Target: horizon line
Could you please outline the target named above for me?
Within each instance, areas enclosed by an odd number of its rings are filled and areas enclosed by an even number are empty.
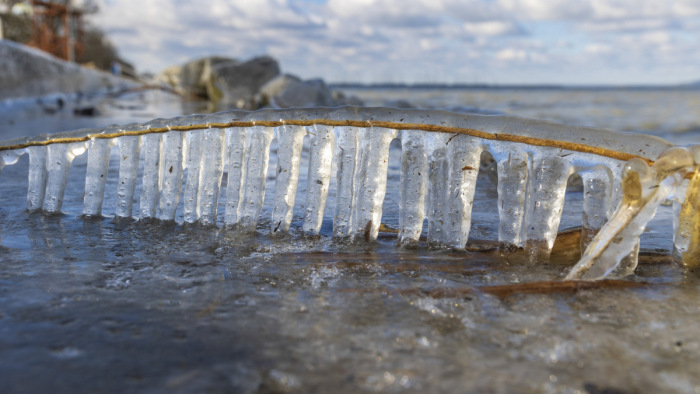
[[[700,81],[670,84],[654,84],[650,83],[642,84],[607,84],[601,83],[593,84],[538,83],[476,83],[422,82],[360,82],[341,81],[337,82],[327,82],[328,87],[343,88],[419,88],[486,89],[665,89],[700,89]]]

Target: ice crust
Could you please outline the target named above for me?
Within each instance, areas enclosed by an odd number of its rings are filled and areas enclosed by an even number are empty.
[[[434,111],[344,107],[339,109],[271,110],[200,115],[99,130],[82,130],[57,136],[72,137],[125,130],[172,127],[171,131],[133,135],[74,143],[59,143],[2,151],[2,166],[11,165],[26,151],[29,155],[28,211],[60,212],[63,193],[73,157],[88,149],[83,215],[100,215],[112,144],[117,145],[120,157],[116,217],[131,217],[140,157],[143,154],[139,217],[173,221],[182,196],[184,222],[216,225],[219,219],[218,198],[224,172],[227,180],[223,225],[255,230],[264,201],[271,140],[277,139],[278,157],[270,233],[284,233],[290,229],[298,184],[303,140],[309,136],[310,152],[302,231],[319,235],[333,173],[335,169],[336,196],[333,211],[333,236],[374,240],[378,236],[386,187],[390,145],[395,138],[401,141],[401,176],[399,210],[399,244],[416,244],[421,238],[424,220],[428,220],[427,242],[432,246],[465,249],[469,236],[475,187],[482,152],[489,152],[497,162],[498,181],[499,241],[505,250],[527,248],[535,260],[546,260],[557,235],[568,178],[577,172],[584,184],[582,249],[587,251],[569,278],[596,279],[607,275],[628,255],[634,256],[641,232],[663,199],[679,194],[684,175],[697,166],[692,154],[672,152],[671,157],[684,163],[671,171],[667,169],[669,143],[655,137],[620,133],[502,116],[483,116]],[[484,136],[406,128],[342,124],[347,120],[442,126],[485,132]],[[538,146],[544,140],[578,144],[639,156],[627,164],[622,160],[560,146]],[[639,174],[640,183],[654,186],[654,195],[644,195],[634,212],[622,208],[630,202],[631,173]],[[694,247],[689,240],[698,223],[681,219],[676,240],[681,255]],[[342,121],[332,125],[324,124],[267,126],[266,121],[302,120]],[[534,143],[499,139],[504,134],[536,139]],[[686,198],[697,201],[697,172]],[[233,121],[249,122],[250,127],[215,126]],[[648,176],[641,166],[660,157]],[[625,242],[613,247],[609,241],[622,234]],[[186,126],[188,131],[177,130],[175,126]]]

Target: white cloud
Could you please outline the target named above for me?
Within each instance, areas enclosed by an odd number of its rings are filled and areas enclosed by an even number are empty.
[[[656,18],[636,18],[632,19],[622,19],[596,20],[582,23],[578,26],[584,30],[593,31],[639,31],[648,30],[669,29],[680,28],[681,26],[676,19]]]
[[[613,49],[610,45],[604,44],[595,43],[593,44],[589,44],[584,47],[584,51],[586,54],[597,55],[607,55],[612,53]]]
[[[696,0],[667,0],[663,1],[655,0],[496,0],[503,11],[517,14],[521,18],[526,18],[532,20],[568,20],[575,21],[597,19],[601,20],[652,17],[658,18],[695,16],[700,14],[700,3]]]
[[[673,64],[698,64],[693,37],[700,35],[700,0],[330,0],[326,3],[312,4],[299,0],[211,0],[204,2],[176,0],[100,0],[101,13],[93,17],[94,22],[107,32],[125,57],[135,62],[138,68],[154,71],[201,56],[219,54],[243,59],[267,53],[279,59],[284,70],[305,77],[322,77],[332,80],[374,80],[402,78],[408,81],[430,79],[459,82],[480,82],[479,77],[494,82],[517,82],[517,78],[540,83],[552,77],[600,82],[610,77],[590,70],[590,61],[596,61],[597,69],[638,70],[624,75],[629,77],[655,75],[659,78],[700,79],[700,73],[687,66],[685,74],[667,72]],[[664,53],[664,60],[650,54],[657,52]]]
[[[497,52],[496,57],[498,59],[507,61],[518,60],[524,60],[528,59],[528,55],[526,51],[521,49],[507,48]]]
[[[498,3],[504,12],[522,18],[533,20],[570,20],[590,17],[593,12],[593,5],[590,3],[595,0],[500,0]]]
[[[482,22],[475,22],[465,23],[464,30],[469,34],[477,36],[483,35],[488,36],[499,36],[513,34],[521,34],[522,30],[518,25],[511,21],[486,21]]]

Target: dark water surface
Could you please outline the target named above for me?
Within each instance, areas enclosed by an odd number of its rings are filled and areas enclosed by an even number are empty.
[[[299,232],[305,184],[300,182],[291,234],[268,237],[272,179],[270,175],[263,217],[255,234],[177,224],[113,220],[116,167],[109,171],[103,218],[80,219],[86,161],[84,154],[74,161],[62,215],[49,216],[25,213],[27,157],[4,169],[0,177],[0,393],[31,392],[533,392],[600,393],[669,392],[700,393],[700,281],[696,273],[685,273],[668,256],[671,245],[671,212],[664,206],[641,242],[647,254],[636,275],[627,280],[649,286],[503,296],[486,291],[488,286],[560,279],[574,262],[567,253],[555,256],[550,264],[528,265],[518,256],[502,256],[495,252],[456,253],[422,248],[411,250],[397,249],[392,234],[383,234],[375,244],[330,239],[334,194],[330,194],[321,238],[308,237]],[[561,91],[520,91],[510,95],[499,92],[428,92],[406,92],[403,97],[425,107],[440,100],[442,108],[485,103],[478,107],[529,116],[622,125],[621,129],[642,130],[645,123],[629,111],[642,102],[672,102],[663,108],[685,108],[683,119],[661,117],[653,133],[678,137],[677,144],[697,140],[698,94],[651,91],[642,98],[639,92],[611,92],[570,93],[571,100],[563,100]],[[144,95],[105,108],[95,124],[138,121],[189,111],[175,101]],[[479,176],[472,231],[473,240],[493,241],[497,237],[496,187],[487,176]],[[392,227],[398,224],[399,155],[392,151],[383,222]],[[24,120],[31,134],[53,129],[83,127],[86,120],[46,116]],[[580,226],[581,193],[573,188],[567,194],[561,229]],[[391,91],[357,91],[364,100],[393,99]],[[18,122],[0,126],[0,139],[21,132]],[[530,105],[532,114],[512,109]],[[614,103],[627,115],[615,116]],[[274,172],[276,155],[272,152],[270,170]],[[578,100],[579,113],[568,103]],[[309,155],[304,151],[302,175]]]

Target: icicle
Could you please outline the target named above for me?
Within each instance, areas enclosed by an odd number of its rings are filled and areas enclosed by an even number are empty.
[[[596,280],[606,276],[618,267],[621,261],[635,252],[641,235],[648,221],[652,219],[660,203],[681,184],[686,173],[693,168],[693,155],[685,148],[672,148],[660,156],[651,168],[642,159],[633,159],[627,162],[624,169],[622,182],[623,198],[617,209],[608,222],[595,237],[580,260],[565,278],[569,280],[578,279]],[[634,266],[626,267],[626,271],[633,270]]]
[[[201,144],[204,157],[201,162],[199,204],[200,220],[202,224],[209,225],[216,225],[217,219],[218,197],[223,174],[224,160],[224,131],[217,129],[209,129],[203,131]]]
[[[243,189],[243,199],[241,210],[240,223],[244,229],[251,230],[255,229],[262,207],[264,199],[268,164],[269,160],[270,146],[273,136],[273,128],[269,127],[255,127],[248,130],[249,142],[247,146],[246,157],[246,172],[245,185]]]
[[[611,274],[617,277],[625,277],[633,274],[637,267],[638,263],[638,256],[640,248],[640,239],[638,239],[632,248],[630,253],[626,257],[622,258],[615,268],[611,271],[605,274],[606,276]]]
[[[528,156],[526,152],[520,151],[519,151],[500,144],[492,146],[491,150],[493,157],[497,161],[498,183],[498,195],[499,225],[498,232],[499,242],[504,250],[512,250],[523,245],[521,233],[525,212],[528,176]]]
[[[443,243],[447,246],[457,249],[465,249],[471,225],[471,214],[482,149],[478,140],[466,135],[453,135],[448,142],[448,153],[449,172],[446,206],[448,212],[443,233]]]
[[[271,228],[272,233],[283,232],[288,232],[291,223],[298,182],[301,152],[303,143],[303,139],[306,134],[306,128],[297,126],[283,126],[276,129],[279,149],[277,153],[278,161],[276,175],[275,189]]]
[[[620,160],[635,156],[652,161],[671,144],[653,137],[636,136],[506,117],[490,117],[411,110],[343,108],[304,110],[266,110],[252,114],[239,112],[161,120],[127,126],[122,130],[147,132],[144,137],[119,137],[120,163],[116,216],[131,216],[141,139],[144,144],[144,170],[140,216],[174,219],[183,175],[186,167],[185,220],[216,224],[217,199],[222,173],[222,134],[217,127],[235,126],[225,131],[228,180],[225,225],[241,223],[248,228],[255,227],[264,199],[271,129],[253,125],[305,124],[322,131],[313,143],[304,216],[303,230],[317,234],[322,223],[334,144],[328,127],[337,127],[337,193],[333,232],[336,237],[363,234],[368,239],[375,238],[381,219],[389,144],[396,133],[390,127],[418,129],[403,131],[402,177],[399,215],[401,243],[419,239],[423,220],[423,204],[427,203],[429,243],[463,248],[470,230],[472,198],[482,144],[489,144],[497,157],[499,177],[499,240],[505,245],[521,246],[526,241],[536,254],[549,252],[558,228],[566,183],[573,165],[587,170],[598,164],[598,169],[583,174],[586,191],[584,202],[584,246],[611,215],[615,200],[621,197]],[[72,157],[85,145],[63,145],[62,141],[86,141],[108,130],[81,130],[49,137],[35,137],[8,142],[0,151],[0,168],[15,162],[26,151],[31,155],[27,209],[36,210],[41,204],[48,212],[59,212]],[[287,136],[291,142],[281,142],[278,167],[289,169],[277,175],[272,231],[287,231],[294,204],[302,130]],[[681,214],[674,245],[678,254],[698,255],[700,227],[697,223],[698,175],[693,176]],[[85,215],[100,215],[107,155],[99,154],[107,140],[91,142],[84,200]],[[631,269],[635,266],[638,242],[625,249],[630,258],[617,265]],[[168,126],[185,131],[197,126],[204,129],[184,135],[179,130],[161,134]],[[686,264],[699,260],[695,257],[683,257]],[[201,142],[212,136],[211,148]],[[666,181],[670,189],[678,188],[672,181]],[[645,198],[642,211],[652,201]]]
[[[367,240],[375,240],[381,223],[382,213],[382,206],[386,189],[390,142],[398,135],[396,130],[380,128],[370,128],[364,130],[364,136],[360,133],[360,152],[361,158],[355,181],[357,189],[355,197],[353,217],[353,231],[355,235],[361,235]]]
[[[86,217],[97,216],[101,215],[102,206],[111,150],[111,140],[105,139],[94,139],[88,143],[88,158],[85,183],[85,188],[83,209],[83,213]]]
[[[43,206],[44,211],[51,213],[59,213],[61,208],[66,185],[71,165],[75,157],[85,152],[85,143],[64,144],[52,144],[48,146],[47,163],[48,176],[45,196]]]
[[[183,161],[185,141],[185,137],[184,133],[177,131],[171,131],[163,135],[163,155],[162,178],[162,186],[158,200],[158,219],[166,221],[171,221],[175,220],[176,212],[180,199],[182,188],[182,183],[184,171],[184,161]]]
[[[26,153],[26,149],[13,149],[15,150],[0,151],[0,173],[2,173],[3,168],[6,166],[12,165],[16,163],[22,155]]]
[[[336,204],[333,223],[333,233],[335,237],[349,237],[352,233],[352,217],[355,187],[355,181],[356,173],[359,161],[359,129],[350,127],[337,127],[336,154],[336,163],[337,167],[336,176],[337,181],[336,194]]]
[[[677,228],[674,240],[674,255],[680,257],[682,264],[688,268],[695,268],[700,267],[700,144],[689,148],[694,157],[694,171],[686,189],[685,200],[678,211]]]
[[[22,155],[26,153],[25,149],[16,149],[12,150],[2,151],[0,153],[0,174],[4,167],[15,164],[19,159]]]
[[[120,158],[119,165],[119,179],[117,187],[117,191],[116,210],[115,214],[117,217],[128,218],[132,216],[132,211],[134,195],[138,172],[140,151],[141,147],[141,137],[137,136],[124,136],[118,138],[119,154]]]
[[[142,181],[142,189],[140,199],[140,218],[151,218],[155,216],[158,203],[158,197],[161,187],[161,174],[160,165],[162,162],[162,151],[161,147],[162,143],[162,134],[151,134],[143,136],[144,166]]]
[[[315,135],[312,139],[306,189],[305,211],[302,228],[304,232],[312,234],[318,234],[321,228],[330,182],[332,166],[334,136],[332,128],[327,126],[314,126]]]
[[[412,130],[405,130],[401,132],[402,152],[402,165],[399,210],[399,243],[403,245],[418,242],[422,230],[425,213],[426,182],[428,173],[428,164],[423,139],[424,132]]]
[[[226,194],[225,225],[232,226],[239,222],[241,213],[241,205],[243,198],[243,188],[245,184],[246,176],[246,158],[245,154],[246,140],[246,129],[240,128],[231,128],[226,130],[228,167],[228,177]]]
[[[200,214],[199,210],[200,176],[202,157],[202,150],[201,146],[202,136],[202,130],[194,130],[189,133],[187,159],[186,167],[187,173],[184,193],[183,198],[183,214],[185,223],[195,223],[199,218]]]
[[[557,234],[563,208],[567,183],[568,179],[572,172],[572,167],[570,163],[559,156],[560,152],[553,150],[536,152],[533,158],[532,172],[529,176],[529,188],[527,204],[526,220],[523,229],[527,235],[527,246],[532,260],[547,260]]]
[[[678,249],[680,239],[677,239],[679,235],[680,222],[681,220],[680,215],[683,206],[685,202],[685,198],[688,193],[689,180],[686,180],[678,189],[674,195],[670,197],[672,203],[673,235],[674,233],[673,240],[674,247],[673,254],[674,258],[679,261],[682,259]]]
[[[28,189],[27,198],[27,210],[30,212],[34,212],[41,209],[45,197],[47,174],[47,146],[36,146],[27,148],[29,155]]]
[[[580,173],[583,183],[583,206],[582,229],[580,245],[582,253],[607,221],[612,196],[610,171],[603,167],[599,167],[591,170],[584,171]]]
[[[440,133],[431,134],[425,135],[426,146],[428,154],[428,206],[427,210],[428,222],[428,245],[435,246],[443,245],[446,238],[444,233],[445,225],[448,219],[448,208],[446,203],[448,190],[447,181],[449,178],[449,168],[447,154],[447,145],[451,135]]]

